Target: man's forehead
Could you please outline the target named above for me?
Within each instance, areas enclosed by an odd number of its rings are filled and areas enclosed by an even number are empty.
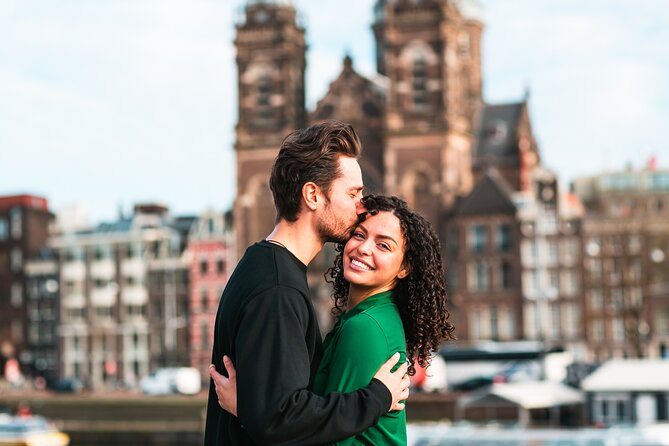
[[[361,168],[356,158],[344,156],[339,156],[339,164],[341,175],[338,179],[343,180],[345,188],[352,188],[361,189],[364,187],[363,182]]]

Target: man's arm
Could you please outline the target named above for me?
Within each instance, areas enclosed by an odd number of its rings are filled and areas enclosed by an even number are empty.
[[[237,371],[236,375],[238,391],[237,406],[239,421],[251,437],[260,444],[319,444],[337,441],[356,434],[373,425],[391,406],[391,393],[381,381],[375,379],[365,387],[351,393],[333,393],[322,397],[308,391],[311,365],[305,337],[310,321],[306,298],[294,289],[279,287],[257,296],[246,306],[237,330],[234,353]]]
[[[373,378],[379,380],[391,391],[392,395],[393,404],[389,411],[398,411],[404,409],[405,405],[403,401],[407,399],[409,395],[410,378],[406,374],[406,365],[396,369],[394,369],[401,357],[399,353],[395,353],[379,368]],[[232,361],[229,357],[223,356],[223,363],[227,376],[218,373],[214,365],[210,363],[210,377],[214,384],[219,406],[224,410],[237,417],[237,395],[236,370]],[[363,387],[363,384],[357,387]]]

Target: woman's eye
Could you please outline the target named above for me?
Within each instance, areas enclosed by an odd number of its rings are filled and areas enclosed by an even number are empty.
[[[389,245],[388,245],[384,243],[380,243],[379,246],[381,249],[386,250],[390,250],[390,249]]]
[[[364,237],[362,233],[360,232],[354,232],[353,237],[357,239],[362,239]]]

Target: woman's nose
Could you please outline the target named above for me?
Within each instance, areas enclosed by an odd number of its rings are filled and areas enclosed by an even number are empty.
[[[371,250],[370,244],[369,240],[364,241],[358,245],[357,250],[360,254],[364,254],[366,255],[370,254]]]

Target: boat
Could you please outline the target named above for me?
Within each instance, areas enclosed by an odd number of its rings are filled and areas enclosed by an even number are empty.
[[[0,414],[0,446],[65,446],[69,445],[70,440],[68,435],[60,431],[50,422],[45,418],[40,416],[17,417],[4,414]]]

